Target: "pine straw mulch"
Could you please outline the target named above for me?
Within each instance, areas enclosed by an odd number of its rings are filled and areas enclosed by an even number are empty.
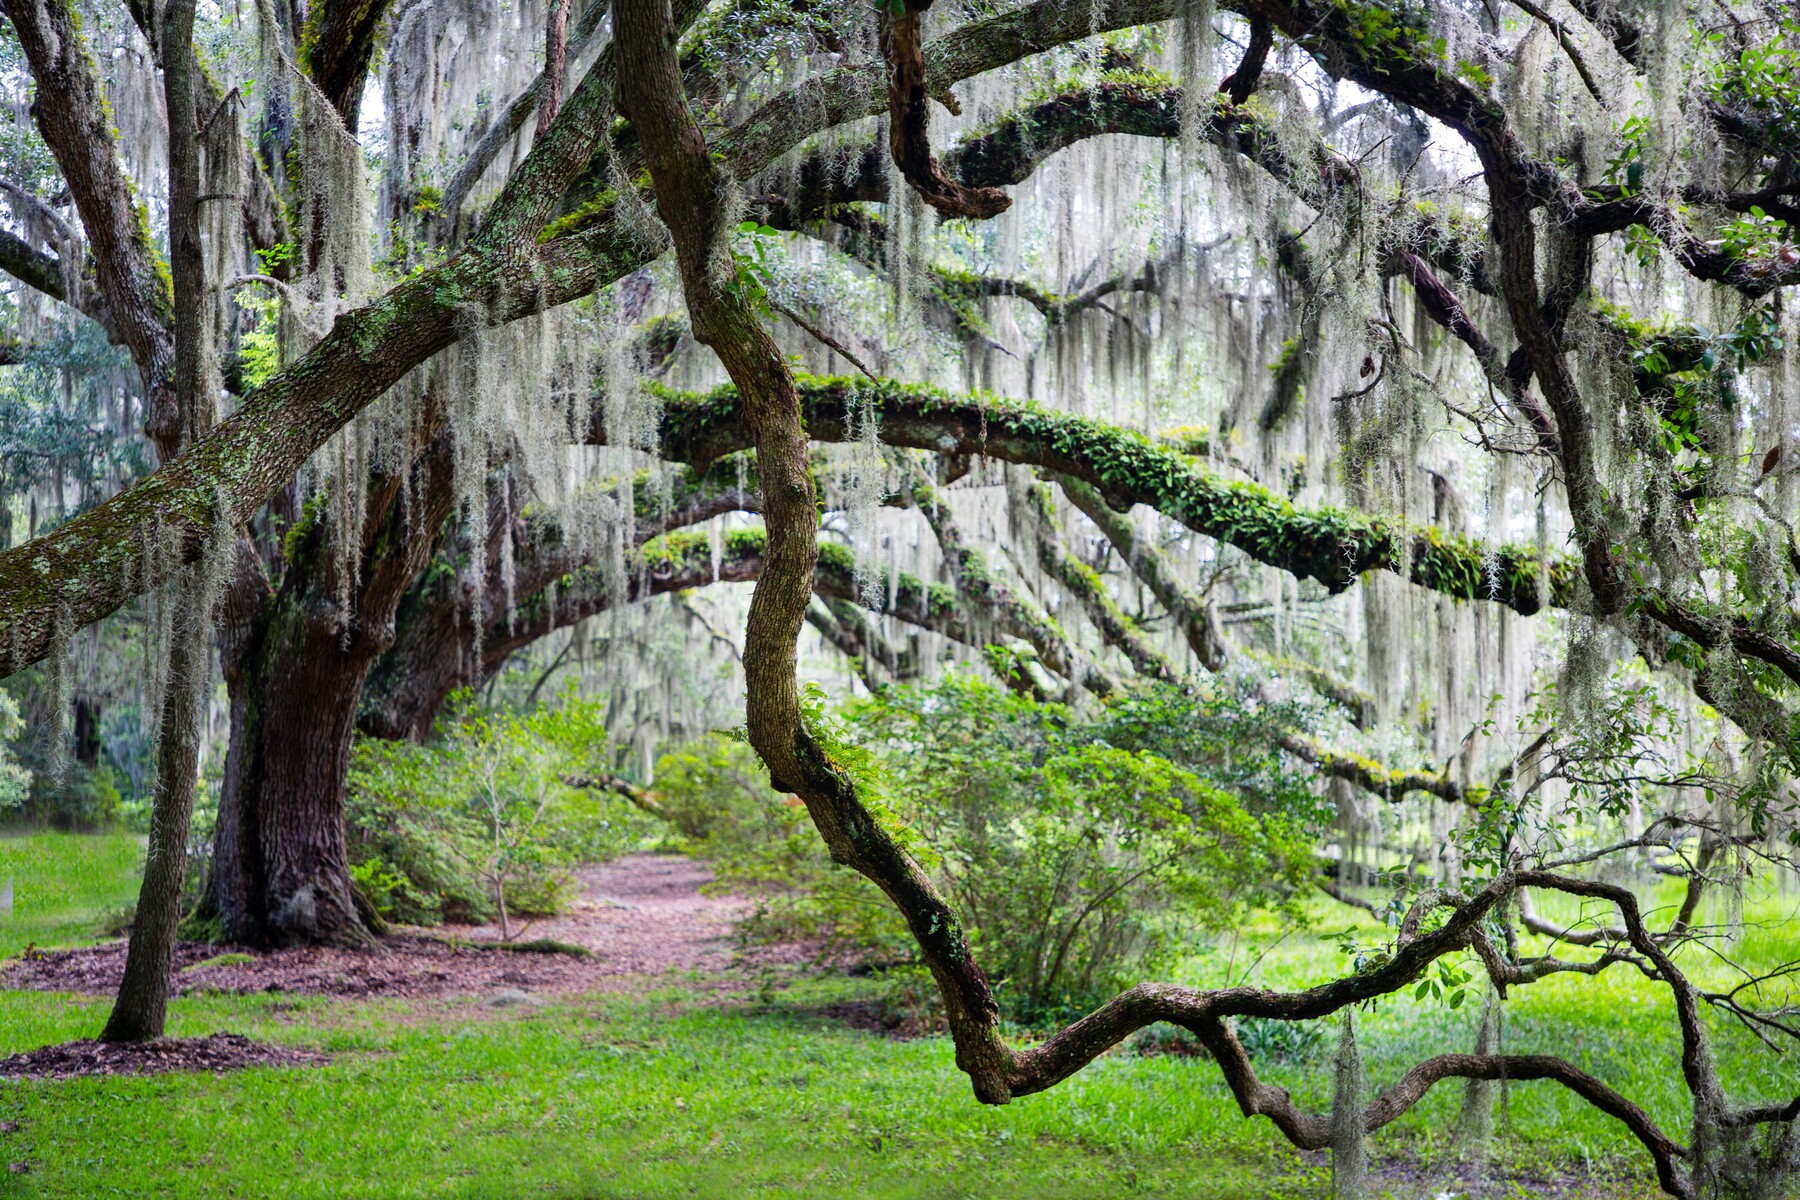
[[[320,1065],[330,1060],[325,1054],[262,1043],[237,1034],[218,1033],[198,1038],[168,1038],[137,1044],[115,1044],[84,1040],[50,1046],[0,1059],[0,1079],[27,1080],[64,1080],[94,1076],[145,1075],[175,1072],[220,1072],[256,1067],[291,1067]]]

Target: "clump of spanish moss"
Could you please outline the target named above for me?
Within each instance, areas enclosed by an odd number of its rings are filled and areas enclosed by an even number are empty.
[[[1462,1104],[1455,1131],[1455,1142],[1459,1156],[1466,1160],[1479,1162],[1487,1157],[1494,1124],[1495,1103],[1499,1086],[1498,1081],[1470,1078],[1465,1080]],[[1501,1030],[1501,1002],[1491,985],[1485,992],[1473,1053],[1480,1057],[1499,1053]]]

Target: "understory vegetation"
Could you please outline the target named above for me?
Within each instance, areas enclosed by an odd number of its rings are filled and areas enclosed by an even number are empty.
[[[1299,777],[1284,773],[1271,743],[1251,736],[1242,700],[1224,683],[1201,698],[1159,691],[1092,715],[1022,697],[979,679],[953,674],[930,686],[893,688],[822,719],[863,778],[878,779],[885,810],[962,913],[1008,1013],[1021,1020],[1078,1015],[1137,978],[1159,975],[1197,940],[1256,912],[1295,905],[1314,869],[1312,842],[1327,815]],[[767,941],[818,939],[826,956],[847,953],[882,964],[913,961],[904,925],[868,881],[832,865],[793,798],[770,789],[766,770],[740,741],[717,737],[672,751],[657,763],[656,795],[689,848],[713,863],[721,886],[757,897],[757,911],[742,925],[745,937]]]
[[[1075,1085],[994,1110],[960,1096],[943,1034],[901,1040],[845,1026],[846,1005],[909,1011],[928,995],[901,970],[861,977],[788,966],[734,971],[729,985],[679,975],[503,1011],[476,997],[447,1001],[337,1000],[308,996],[191,994],[172,1003],[170,1034],[191,1037],[223,1030],[330,1053],[329,1065],[295,1070],[9,1085],[0,1102],[0,1156],[26,1169],[8,1178],[9,1196],[130,1194],[339,1196],[346,1178],[382,1196],[701,1195],[949,1197],[973,1194],[1013,1197],[1143,1194],[1212,1200],[1329,1196],[1327,1165],[1291,1151],[1269,1127],[1243,1120],[1212,1062],[1178,1031],[1159,1026],[1103,1059]],[[1516,1194],[1636,1197],[1655,1185],[1623,1128],[1549,1084],[1514,1082],[1498,1094],[1491,1142],[1474,1151],[1457,1131],[1463,1091],[1446,1086],[1374,1140],[1374,1161],[1396,1164],[1379,1189],[1401,1197],[1463,1191],[1466,1179],[1513,1178]],[[1612,972],[1598,988],[1584,981],[1524,990],[1506,1006],[1502,1036],[1510,1052],[1567,1052],[1668,1121],[1679,1121],[1686,1097],[1669,1073],[1680,1047],[1668,1034],[1667,1001],[1649,980]],[[1198,942],[1167,964],[1171,978],[1296,986],[1339,970],[1341,937],[1379,938],[1379,925],[1314,903],[1301,931],[1264,916]],[[135,897],[136,840],[41,834],[30,847],[1,840],[19,897],[53,897],[61,924],[40,946],[86,941],[102,913]],[[1366,1072],[1380,1086],[1442,1045],[1473,1046],[1483,1017],[1480,996],[1458,1007],[1404,994],[1358,1014]],[[1334,1030],[1274,1023],[1239,1026],[1274,1081],[1319,1104],[1332,1090]],[[0,991],[0,1056],[83,1035],[104,1009],[104,999]],[[1786,1067],[1733,1022],[1714,1026],[1722,1072],[1736,1088],[1778,1095]],[[1782,962],[1789,902],[1752,889],[1743,910],[1745,961]],[[19,927],[3,922],[4,950],[17,953]],[[430,1096],[430,1120],[416,1120],[420,1096]]]
[[[555,915],[570,899],[573,866],[609,859],[644,840],[647,818],[616,792],[598,786],[589,777],[595,748],[606,740],[596,705],[571,696],[521,713],[479,710],[468,697],[458,698],[430,742],[420,744],[365,740],[356,743],[349,774],[348,844],[352,877],[382,917],[405,924],[498,923],[507,937],[516,918]]]

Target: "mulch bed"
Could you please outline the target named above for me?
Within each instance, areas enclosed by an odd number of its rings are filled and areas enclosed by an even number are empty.
[[[324,1054],[262,1043],[240,1035],[221,1033],[199,1038],[169,1038],[138,1044],[112,1044],[85,1040],[49,1046],[0,1060],[0,1078],[27,1080],[63,1080],[93,1076],[142,1075],[176,1072],[220,1072],[256,1067],[288,1067],[321,1065],[329,1060]]]
[[[180,943],[176,949],[171,993],[175,995],[210,992],[241,994],[271,992],[358,997],[416,997],[479,993],[503,988],[564,989],[592,984],[596,977],[619,972],[593,960],[558,954],[526,954],[400,933],[384,938],[370,949],[301,948],[254,954],[249,962],[200,965],[238,948],[201,943]],[[123,972],[126,948],[123,942],[85,948],[38,953],[0,967],[0,985],[12,988],[106,995],[116,991]]]
[[[268,992],[364,998],[389,997],[490,996],[517,990],[565,992],[608,988],[624,977],[658,977],[677,970],[742,976],[741,969],[808,961],[812,949],[800,945],[736,949],[732,934],[745,902],[732,897],[700,894],[712,875],[704,864],[677,855],[637,854],[577,872],[582,895],[564,916],[533,923],[521,940],[552,939],[587,951],[586,956],[497,949],[498,931],[491,927],[445,927],[437,937],[399,930],[366,949],[298,948],[251,954],[249,962],[202,963],[242,951],[237,947],[182,942],[175,951],[172,993],[178,995],[209,991],[242,994]],[[37,953],[0,965],[0,987],[107,995],[116,991],[124,969],[125,943]]]

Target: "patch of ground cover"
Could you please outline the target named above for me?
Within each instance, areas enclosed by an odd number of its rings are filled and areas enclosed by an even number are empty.
[[[1067,1083],[1000,1109],[975,1104],[945,1037],[900,1040],[860,1031],[821,1015],[822,1008],[873,999],[881,982],[843,978],[797,978],[765,999],[744,992],[721,997],[680,987],[645,994],[559,995],[539,1007],[495,1010],[475,998],[412,1001],[202,995],[173,1002],[174,1030],[180,1036],[226,1027],[264,1042],[331,1052],[332,1061],[309,1069],[28,1083],[0,1091],[0,1121],[18,1124],[0,1141],[0,1157],[30,1165],[8,1196],[1114,1197],[1126,1194],[1224,1200],[1306,1200],[1328,1194],[1328,1167],[1321,1157],[1294,1154],[1264,1121],[1245,1121],[1206,1060],[1113,1053]],[[0,992],[0,1051],[93,1026],[104,1003],[72,998],[61,1014],[43,1004],[44,996]],[[1541,1187],[1452,1192],[1518,1196],[1647,1195],[1577,1170],[1538,1176]],[[1436,1197],[1448,1177],[1396,1158],[1384,1137],[1373,1148],[1391,1194]],[[1481,1173],[1478,1181],[1500,1187],[1505,1173]]]
[[[8,1195],[344,1196],[827,1197],[1093,1197],[1129,1191],[1180,1197],[1304,1197],[1320,1195],[1324,1175],[1213,1102],[1195,1076],[1120,1055],[1056,1092],[995,1110],[975,1104],[943,1038],[897,1042],[789,1011],[838,993],[833,982],[766,1009],[676,989],[641,995],[562,996],[539,1008],[496,1010],[473,1000],[284,1002],[268,997],[203,996],[174,1001],[174,1033],[188,1036],[224,1025],[259,1040],[333,1050],[333,1062],[312,1069],[26,1083],[0,1091],[0,1119],[19,1124],[0,1144],[0,1156],[30,1164]],[[39,995],[0,993],[0,1051],[52,1039],[100,1019],[103,1002],[73,999],[55,1014]]]
[[[0,959],[18,955],[29,946],[48,947],[93,942],[99,935],[102,913],[121,911],[135,903],[142,871],[143,839],[129,834],[85,835],[47,832],[39,833],[0,833],[0,892],[11,880],[13,904],[11,915],[0,914]]]
[[[290,1067],[324,1063],[327,1057],[319,1053],[259,1042],[237,1034],[218,1033],[196,1038],[164,1038],[149,1042],[119,1044],[82,1040],[52,1045],[0,1059],[0,1079],[61,1080],[92,1076],[157,1074],[171,1072],[218,1072],[256,1067]]]
[[[226,1030],[270,1043],[331,1053],[320,1068],[15,1084],[0,1090],[1,1160],[26,1163],[28,1175],[0,1178],[0,1195],[516,1196],[1110,1196],[1125,1194],[1291,1200],[1328,1193],[1324,1158],[1295,1154],[1264,1121],[1244,1120],[1208,1059],[1115,1053],[1051,1092],[996,1110],[975,1105],[944,1037],[892,1038],[891,981],[809,976],[779,964],[725,974],[694,968],[603,995],[540,995],[520,1006],[495,1007],[488,996],[343,1000],[309,996],[198,994],[174,1001],[172,1035],[195,1036]],[[1461,1089],[1453,1082],[1370,1141],[1384,1192],[1396,1196],[1652,1196],[1646,1158],[1620,1127],[1548,1084],[1510,1087],[1491,1165],[1458,1162],[1450,1137]],[[1514,991],[1504,1049],[1569,1052],[1650,1108],[1678,1138],[1687,1136],[1672,1028],[1659,988],[1617,968],[1598,980],[1561,978]],[[1472,1045],[1479,998],[1456,1009],[1395,997],[1358,1016],[1372,1084],[1388,1083],[1419,1058]],[[0,1054],[92,1035],[104,1017],[106,1000],[0,991]],[[1292,987],[1341,971],[1335,936],[1291,934],[1262,960],[1257,980]],[[1727,1026],[1716,1030],[1727,1079],[1745,1099],[1793,1085],[1776,1074],[1784,1062]],[[1788,955],[1793,913],[1752,897],[1742,950],[1752,959]],[[1329,1038],[1323,1056],[1263,1064],[1266,1075],[1320,1109],[1330,1105]],[[1218,985],[1226,954],[1197,960],[1188,983]],[[1318,930],[1343,930],[1346,910],[1322,912]]]

